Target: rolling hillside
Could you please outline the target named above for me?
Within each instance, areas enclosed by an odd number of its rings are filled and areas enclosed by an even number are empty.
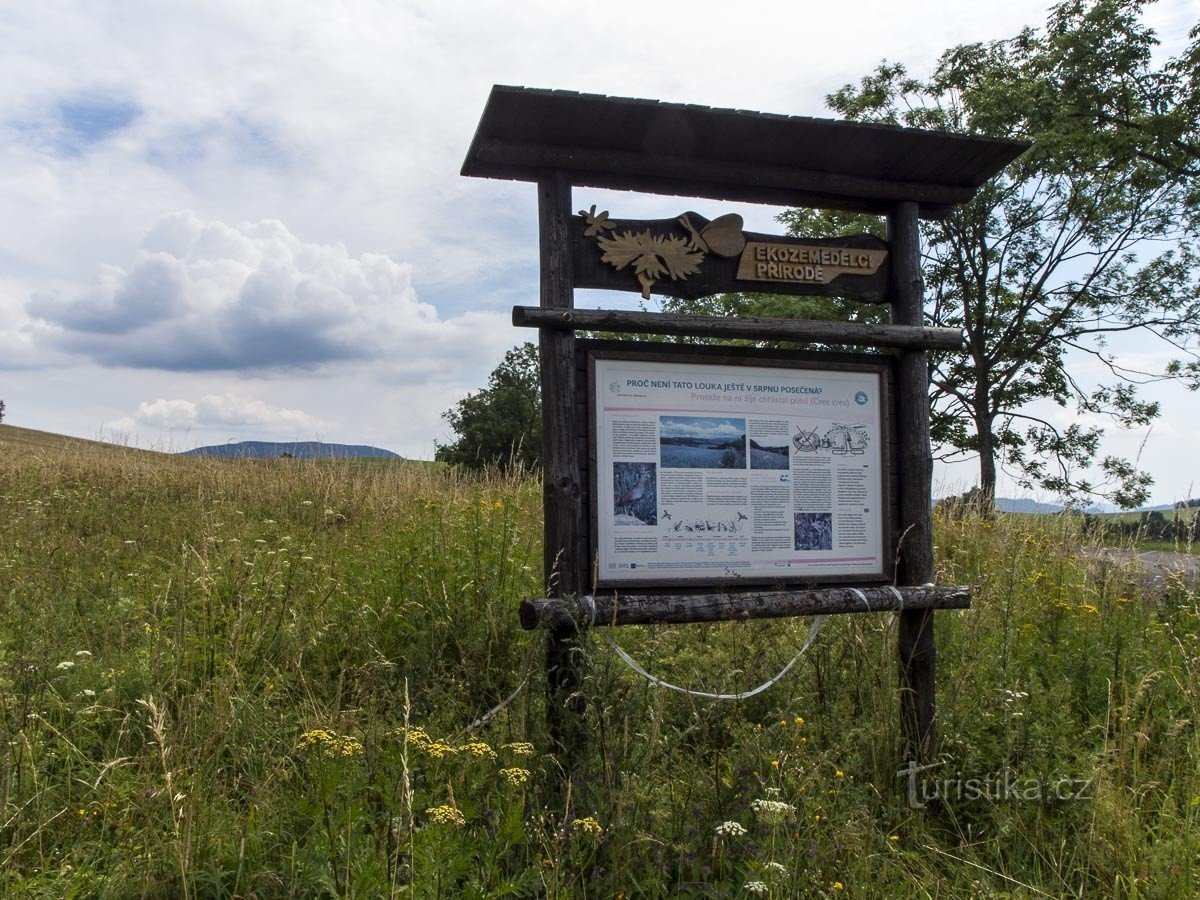
[[[0,423],[0,450],[6,454],[14,452],[53,452],[93,450],[126,453],[163,455],[156,452],[110,443],[73,437]]]

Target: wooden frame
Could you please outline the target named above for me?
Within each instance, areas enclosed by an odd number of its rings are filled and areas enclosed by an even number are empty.
[[[892,450],[894,445],[891,383],[894,375],[892,358],[880,355],[819,353],[799,351],[770,351],[722,346],[652,345],[634,342],[580,342],[577,351],[587,357],[587,379],[577,387],[577,407],[585,403],[588,410],[588,519],[591,551],[589,562],[594,588],[619,588],[624,595],[637,595],[649,589],[678,586],[696,593],[697,587],[716,593],[738,592],[772,585],[781,590],[819,585],[889,583],[894,573],[890,549],[894,544],[898,516],[891,503]],[[600,491],[598,462],[598,417],[595,370],[597,360],[690,364],[737,367],[742,366],[823,372],[850,372],[876,375],[879,391],[879,480],[880,504],[876,518],[881,545],[880,566],[875,570],[810,578],[749,575],[730,580],[699,576],[654,577],[616,580],[605,577],[600,568]]]
[[[537,182],[539,215],[540,309],[515,308],[514,323],[538,328],[543,406],[543,494],[546,594],[522,605],[522,623],[546,629],[547,715],[550,733],[569,776],[581,759],[585,733],[581,630],[592,625],[667,621],[706,621],[857,611],[862,598],[871,612],[879,601],[898,614],[899,705],[905,758],[930,760],[936,749],[933,609],[968,607],[967,588],[934,586],[927,349],[961,350],[962,336],[924,327],[918,221],[943,217],[1030,146],[1022,142],[921,130],[522,88],[494,86],[461,174]],[[589,376],[577,353],[576,327],[660,334],[822,342],[897,348],[889,366],[888,451],[888,525],[894,586],[740,591],[661,588],[651,595],[597,594],[592,583],[595,459],[589,459]],[[710,221],[690,212],[655,223],[609,221],[605,212],[577,211],[571,196],[576,184],[693,197],[867,212],[887,216],[888,240],[871,251],[872,237],[836,239],[804,251],[790,238],[746,234],[732,212]],[[781,293],[855,297],[891,305],[892,324],[807,323],[574,310],[574,287],[590,284],[692,297],[734,283]],[[731,261],[759,237],[774,246],[778,271],[757,268],[770,249]],[[774,356],[764,351],[720,349],[727,358],[746,354],[760,367]],[[866,259],[824,255],[838,245],[866,250]],[[671,355],[698,351],[658,345],[649,352]],[[867,272],[876,258],[882,253],[887,265]]]

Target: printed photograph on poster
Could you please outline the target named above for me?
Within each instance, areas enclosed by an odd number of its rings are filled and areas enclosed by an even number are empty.
[[[832,513],[813,513],[803,512],[794,514],[794,550],[801,551],[832,550],[833,544]]]
[[[750,451],[750,465],[752,469],[785,470],[789,468],[789,448],[786,444],[779,446],[763,446],[751,437],[749,441]]]
[[[615,462],[613,466],[614,526],[654,526],[658,525],[656,463]]]
[[[742,418],[695,416],[661,416],[659,420],[661,461],[664,468],[739,469],[745,469],[747,460],[746,443],[746,420]]]

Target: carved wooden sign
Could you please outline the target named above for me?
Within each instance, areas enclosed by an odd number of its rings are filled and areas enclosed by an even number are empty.
[[[690,298],[731,291],[846,297],[869,302],[885,302],[888,254],[885,242],[868,235],[821,239],[804,239],[744,232],[742,217],[732,213],[710,221],[693,211],[665,220],[614,220],[593,208],[580,212],[572,229],[572,256],[576,286],[640,291],[647,300],[653,293]]]

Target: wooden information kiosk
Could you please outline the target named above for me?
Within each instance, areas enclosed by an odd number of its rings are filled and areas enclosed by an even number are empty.
[[[539,329],[544,428],[545,597],[521,604],[522,625],[549,629],[546,665],[551,733],[568,758],[584,739],[578,639],[584,627],[883,611],[897,612],[901,718],[906,759],[927,759],[936,747],[934,609],[969,607],[967,588],[934,585],[927,351],[961,351],[961,331],[924,327],[918,221],[943,217],[1025,150],[1023,143],[967,135],[496,85],[488,100],[461,174],[537,183],[539,203],[540,305],[513,309],[514,325]],[[639,191],[662,195],[865,212],[887,217],[887,241],[864,235],[809,240],[745,232],[736,213],[709,220],[685,208],[670,220],[621,220],[571,196],[573,186]],[[891,325],[574,309],[576,286],[695,298],[726,291],[831,296],[891,305]],[[576,330],[883,347],[885,352],[838,354],[576,339]]]

